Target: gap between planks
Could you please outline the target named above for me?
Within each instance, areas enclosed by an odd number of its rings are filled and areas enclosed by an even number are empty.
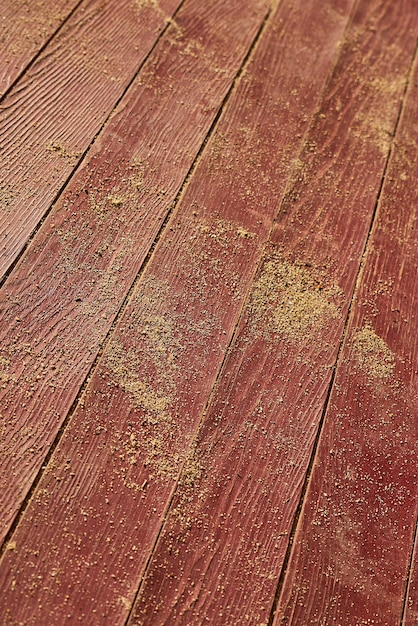
[[[364,249],[366,240],[370,231],[370,220],[372,217],[376,208],[376,203],[374,199],[372,203],[370,200],[370,215],[365,225],[366,226],[363,238],[362,239],[363,251]],[[382,171],[379,177],[376,181],[376,195],[373,195],[373,199],[376,198],[379,193],[379,189],[383,173],[385,170],[385,166],[387,162],[388,151],[390,150],[390,144],[385,153],[385,157],[382,161]],[[354,287],[362,256],[362,251],[360,248],[358,256],[358,265],[356,271],[353,275],[353,282],[352,289],[350,286],[350,291],[351,295],[349,301],[350,303],[352,300],[352,290]],[[392,127],[392,122],[395,128],[397,115],[399,114],[399,109],[402,99],[402,93],[399,93],[396,102],[399,98],[399,104],[396,109],[393,107],[393,123],[391,119],[391,129]],[[405,62],[406,68],[405,77],[408,73],[408,64]],[[376,172],[376,179],[379,173],[380,172]],[[370,148],[372,153],[372,142]],[[341,345],[339,341],[337,347]],[[335,368],[335,361],[333,366]],[[328,394],[329,392],[329,386],[328,388]],[[373,73],[371,77],[373,77]]]
[[[58,34],[66,23],[85,0],[76,0],[75,4],[69,11],[62,21],[57,25],[56,29],[49,34],[38,49],[33,50],[32,55],[25,61],[20,61],[21,68],[17,72],[11,73],[11,77],[7,79],[8,84],[3,93],[0,94],[0,105],[21,79],[24,75],[33,65],[51,42]],[[19,45],[19,42],[15,42],[15,45]],[[36,6],[33,10],[37,10]],[[13,17],[16,19],[17,15]]]
[[[412,58],[400,105],[388,154],[369,229],[357,275],[353,292],[338,350],[337,356],[323,409],[318,431],[304,481],[300,499],[295,515],[289,537],[289,541],[280,575],[274,600],[268,622],[268,626],[273,626],[278,603],[287,571],[288,565],[292,551],[295,536],[299,525],[300,518],[309,484],[310,479],[316,459],[325,419],[329,404],[337,370],[340,362],[343,347],[347,334],[348,327],[352,316],[352,311],[361,282],[364,271],[364,267],[370,241],[375,222],[378,216],[378,211],[387,173],[390,163],[394,145],[396,142],[396,136],[404,105],[413,69],[417,51],[416,47]]]
[[[211,107],[208,112],[204,109],[202,110],[198,107],[199,114],[202,118],[202,141],[205,137],[206,128],[210,128],[219,106],[218,99],[224,96],[228,91],[237,71],[241,66],[247,50],[257,32],[262,21],[267,11],[267,6],[260,3],[256,11],[249,10],[241,15],[242,23],[247,23],[245,32],[239,32],[239,27],[235,26],[234,35],[237,44],[235,57],[231,60],[228,54],[228,59],[223,57],[223,50],[227,43],[226,39],[219,41],[220,33],[212,34],[208,39],[206,52],[214,55],[214,60],[221,65],[213,67],[205,65],[205,59],[201,62],[197,56],[195,62],[190,56],[190,68],[194,68],[196,75],[206,77],[206,90],[210,84],[213,91],[210,103]],[[218,4],[210,10],[206,17],[209,25],[221,9]],[[201,145],[201,140],[199,135],[192,140],[197,144],[194,148],[198,152]],[[191,144],[192,137],[186,135],[183,139],[187,147],[186,137]],[[189,3],[191,7],[191,14],[196,8],[196,3]],[[188,10],[184,9],[184,16],[187,20]],[[183,181],[183,173],[181,173],[182,178],[179,182],[179,188]],[[174,97],[181,97],[182,91]],[[190,155],[191,163],[195,159]],[[237,10],[237,4],[235,4],[235,13]],[[186,88],[184,94],[188,93]],[[218,70],[221,76],[217,75]],[[225,66],[223,70],[222,62]]]
[[[160,38],[160,34],[169,24],[173,10],[183,3],[178,0],[163,0],[169,11],[163,20],[161,8],[155,8],[152,3],[136,6],[132,1],[126,5],[92,0],[80,6],[65,23],[58,36],[54,37],[46,50],[26,72],[4,103],[3,109],[10,108],[7,118],[3,112],[1,123],[8,126],[0,138],[5,145],[3,176],[8,178],[6,190],[11,193],[11,199],[6,208],[0,234],[2,253],[0,257],[0,274],[10,275],[9,266],[16,267],[15,258],[22,258],[21,251],[27,249],[27,239],[33,240],[46,213],[50,212],[74,173],[79,170],[86,152],[91,146],[91,138],[96,136],[107,122],[126,89],[139,72]],[[49,106],[39,124],[32,124],[30,134],[23,139],[17,135],[33,114],[33,106],[17,105],[21,97],[38,102],[40,92],[44,94],[44,103]],[[134,36],[136,30],[141,31],[141,40],[136,46]],[[118,40],[123,37],[130,43],[123,50]],[[93,40],[89,31],[94,25],[97,41]],[[36,194],[30,189],[28,180],[36,184]],[[138,29],[139,20],[143,13],[146,18]],[[78,88],[81,97],[77,100],[73,94]],[[95,72],[86,80],[93,64]],[[96,98],[90,93],[94,85]],[[106,19],[111,28],[102,22]],[[18,156],[19,166],[15,163]]]
[[[185,179],[158,231],[132,285],[126,295],[107,333],[101,342],[101,346],[69,410],[68,414],[58,432],[33,483],[31,488],[24,500],[15,520],[0,547],[0,559],[7,549],[7,545],[12,537],[35,491],[52,456],[59,444],[69,422],[81,399],[90,380],[94,374],[100,359],[111,339],[113,333],[130,302],[133,293],[137,287],[170,220],[178,204],[186,191],[189,181],[198,165],[204,150],[222,114],[223,110],[230,98],[261,36],[271,12],[271,8],[263,20],[256,36],[224,99],[208,132],[204,139],[195,159],[186,175]],[[45,221],[53,207],[76,173],[77,166],[57,196],[48,212],[42,220],[25,247],[22,251],[21,257]],[[93,144],[106,125],[113,112],[112,110],[103,126],[93,139],[80,160],[82,162]],[[137,77],[136,74],[115,106],[115,110]],[[20,259],[20,256],[0,283],[0,288]],[[182,0],[171,20],[175,20],[175,16],[186,0]],[[151,54],[158,43],[158,39],[144,61],[144,63]],[[167,24],[160,36],[161,38],[171,23],[168,19]],[[137,74],[141,72],[141,67]]]
[[[300,500],[297,517],[293,525],[291,542],[286,553],[286,567],[291,559],[295,536],[303,522],[300,515],[306,504],[305,497],[309,487],[309,480],[312,474],[313,468],[319,456],[319,449],[326,424],[326,414],[329,408],[331,393],[334,393],[334,386],[335,378],[341,366],[346,348],[348,330],[351,325],[351,332],[356,326],[352,323],[360,300],[359,295],[364,285],[364,276],[369,269],[367,262],[373,253],[373,239],[379,232],[379,219],[388,195],[390,198],[390,193],[387,189],[391,180],[396,180],[396,176],[391,179],[393,168],[396,172],[397,145],[404,145],[405,140],[402,136],[408,123],[411,124],[413,119],[411,115],[409,121],[404,115],[410,106],[413,95],[413,87],[411,82],[414,74],[417,70],[417,46],[415,46],[410,64],[393,135],[372,220],[360,266],[341,343],[332,383],[330,386],[329,393],[315,447],[311,460],[308,474],[305,480],[303,496]],[[411,553],[408,561],[405,588],[401,613],[401,626],[404,622],[407,609],[408,592],[416,540],[416,527],[411,546]],[[285,579],[288,572],[282,571],[276,595],[275,602],[268,625],[279,624],[278,620],[275,621],[277,607]],[[384,615],[378,615],[383,619]]]
[[[112,116],[118,108],[138,77],[144,65],[145,65],[169,27],[171,22],[186,0],[182,0],[171,17],[166,16],[166,24],[160,32],[152,46],[141,62],[137,70],[133,75],[112,108],[107,115],[100,127],[95,133],[72,170],[57,192],[50,205],[30,234],[25,243],[16,257],[0,279],[0,290],[4,285],[8,278],[24,256],[26,251],[49,216],[55,205],[60,199],[70,184],[72,180],[85,162],[93,145],[105,130]],[[26,69],[25,73],[43,52],[47,45],[45,43],[44,49],[40,50],[37,56]],[[14,86],[13,84],[0,100],[0,102],[7,96]],[[78,7],[85,1],[81,0],[77,6],[68,17],[66,22]],[[65,21],[56,32],[54,36],[61,30],[65,23]],[[53,36],[48,42],[53,39]]]
[[[198,426],[190,444],[190,448],[193,448],[197,441],[201,424],[205,418],[206,413],[214,398],[227,361],[236,339],[236,335],[245,313],[246,301],[243,301],[240,312],[238,316],[222,361],[211,392],[207,400]],[[144,573],[132,604],[131,609],[126,619],[125,626],[127,626],[133,616],[134,607],[143,587],[149,566],[153,558],[155,550],[165,526],[167,517],[177,493],[177,489],[183,473],[184,462],[171,496],[168,500],[166,508],[162,517],[160,528],[151,551],[144,567]],[[338,62],[339,54],[337,53],[321,91],[316,108],[313,112],[311,121],[305,130],[299,151],[296,159],[298,160],[306,147],[306,143],[315,119],[320,110],[321,105],[324,95],[327,90],[328,84],[332,77],[335,67]],[[272,222],[268,235],[264,244],[259,263],[254,266],[252,277],[249,282],[248,293],[251,289],[251,286],[261,267],[264,255],[264,251],[271,237],[277,218],[276,216]],[[286,183],[283,193],[283,197],[278,212],[279,213],[287,195],[290,191],[294,181],[291,175]],[[351,15],[354,13],[355,7],[360,0],[355,0],[355,5],[351,10],[351,14],[347,22],[344,33],[341,39],[341,47],[346,38],[347,30],[349,28]],[[268,625],[270,626],[274,615],[276,600],[275,598]],[[280,575],[279,586],[280,588],[280,581],[284,575],[285,566]],[[264,26],[273,9],[266,15]],[[330,384],[327,401],[331,392],[332,383]],[[286,552],[285,563],[286,565],[289,556]],[[292,543],[293,535],[293,527],[292,530],[290,544]],[[326,409],[324,409],[324,414],[321,421],[322,424]],[[299,505],[301,509],[303,496]],[[306,485],[304,485],[304,493],[306,490]],[[261,34],[261,30],[257,39],[258,40]],[[294,523],[295,530],[297,519]],[[217,117],[221,116],[221,110]],[[275,11],[278,6],[274,6]],[[290,547],[287,552],[290,552]],[[333,379],[335,375],[334,370]],[[315,450],[317,445],[316,441]]]
[[[405,590],[405,594],[404,601],[402,609],[402,614],[400,624],[399,626],[409,626],[410,622],[408,620],[408,611],[410,610],[409,603],[413,599],[410,595],[411,588],[412,578],[414,571],[414,563],[418,561],[418,518],[415,521],[415,531],[413,540],[412,544],[412,548],[408,571],[408,573]],[[412,626],[412,622],[413,618],[411,620],[411,626]],[[417,618],[414,619],[417,621]]]

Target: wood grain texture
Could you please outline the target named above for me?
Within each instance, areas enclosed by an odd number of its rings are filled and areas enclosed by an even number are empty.
[[[2,217],[0,224],[0,279],[4,275],[51,204],[130,82],[181,0],[164,0],[160,6],[151,2],[102,0],[87,0],[75,13],[6,98],[0,108],[0,146],[1,162],[0,185],[0,206]]]
[[[377,214],[351,316],[299,525],[277,614],[276,624],[355,624],[396,625],[401,622],[404,595],[413,541],[417,511],[418,479],[417,458],[418,416],[418,323],[417,250],[418,214],[416,178],[418,174],[418,131],[415,123],[418,113],[418,63],[412,78]]]
[[[0,99],[13,83],[21,74],[34,57],[53,35],[77,5],[80,0],[41,0],[34,3],[27,0],[3,0],[0,4]]]
[[[141,588],[131,624],[225,624],[267,624],[302,487],[326,399],[335,360],[372,216],[413,53],[418,14],[407,2],[402,5],[401,20],[392,2],[359,2],[346,40],[301,160],[300,175],[281,208],[271,240],[213,396],[201,426]],[[314,598],[305,605],[310,609],[291,620],[293,624],[334,623],[322,615],[322,621],[314,621],[321,591],[327,583],[331,595],[334,582],[325,569],[317,584],[317,566],[322,556],[312,543],[313,554],[301,551],[303,582]],[[352,619],[348,605],[338,624],[366,623]],[[413,287],[410,273],[402,293]],[[340,493],[339,486],[326,488],[327,493]],[[347,557],[341,550],[339,561],[342,568]],[[403,417],[411,419],[411,405]],[[413,303],[407,313],[410,320],[414,310]],[[331,596],[334,603],[339,602],[337,593]],[[411,457],[408,452],[406,467],[410,467]],[[377,427],[373,440],[380,438]]]
[[[128,612],[189,445],[219,369],[271,223],[284,192],[292,160],[296,155],[330,68],[352,4],[348,1],[337,11],[322,10],[323,2],[312,2],[306,14],[306,2],[281,5],[228,105],[179,206],[172,218],[82,398],[15,533],[0,568],[3,602],[13,619],[31,623],[60,623],[64,614],[82,621],[95,610],[98,622],[118,623]],[[244,28],[231,13],[231,22],[241,34]],[[318,29],[311,30],[311,15],[316,15]],[[230,47],[232,26],[225,24]],[[172,146],[174,133],[169,141],[164,134],[164,146]],[[207,94],[207,80],[197,81]],[[243,5],[236,3],[239,14],[243,20]],[[97,578],[107,582],[98,590]],[[219,18],[212,23],[219,34]],[[289,94],[298,106],[289,105]],[[168,82],[157,83],[160,90]],[[277,150],[278,133],[282,142]]]
[[[414,550],[412,556],[412,567],[409,576],[406,593],[405,602],[405,612],[403,617],[402,626],[415,626],[418,622],[418,579],[417,572],[418,568],[417,537],[415,537],[415,541]]]
[[[1,486],[2,535],[7,531],[67,413],[158,231],[168,212],[232,82],[267,12],[268,6],[265,2],[249,5],[239,0],[225,4],[219,1],[203,6],[201,0],[191,0],[181,9],[106,129],[93,148],[89,160],[73,179],[68,191],[54,209],[2,290],[1,360],[2,370],[2,411]],[[70,584],[81,584],[83,599],[74,597],[73,612],[83,615],[103,603],[99,619],[106,619],[107,612],[123,622],[128,609],[103,588],[103,597],[83,579]],[[55,614],[51,600],[51,615],[46,616],[29,602],[19,608],[31,623],[62,623],[63,612]],[[138,564],[130,560],[119,582],[127,598],[134,592],[130,568]],[[63,586],[56,599],[67,612],[65,596],[68,592]],[[93,458],[97,468],[82,468],[93,478],[101,465]],[[100,425],[88,420],[89,425],[101,432]],[[101,445],[95,437],[92,446]],[[69,576],[77,576],[76,568]]]

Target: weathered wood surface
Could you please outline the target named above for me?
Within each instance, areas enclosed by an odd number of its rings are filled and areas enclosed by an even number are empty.
[[[333,12],[323,2],[314,1],[306,13],[306,1],[280,6],[229,104],[191,180],[181,202],[153,256],[65,432],[13,536],[0,568],[3,604],[13,619],[36,623],[60,623],[64,615],[83,620],[94,611],[98,623],[120,623],[127,615],[187,450],[215,380],[265,240],[286,187],[291,168],[334,57],[352,2],[345,3]],[[189,463],[186,475],[192,480],[198,468]],[[106,580],[106,584],[98,590],[97,579]],[[318,28],[310,28],[313,14]],[[276,142],[280,132],[280,151]]]
[[[417,179],[418,173],[418,130],[415,122],[418,115],[418,64],[412,77],[394,148],[346,335],[305,501],[291,556],[275,623],[308,624],[372,624],[384,626],[400,624],[416,521],[418,488],[417,450],[418,430],[418,331],[417,237],[418,231]]]
[[[23,248],[29,237],[67,180],[80,158],[100,129],[152,47],[180,0],[165,0],[159,5],[149,2],[102,0],[89,0],[82,4],[0,105],[0,147],[1,161],[0,184],[0,278],[2,278]]]
[[[0,98],[19,77],[28,65],[53,35],[80,2],[80,0],[41,0],[34,3],[27,0],[3,0],[0,4]]]
[[[4,445],[0,449],[1,488],[1,535],[5,536],[81,386],[120,307],[205,138],[228,90],[266,15],[268,5],[262,2],[249,6],[239,0],[225,4],[219,0],[204,7],[199,0],[190,0],[182,9],[147,62],[137,80],[93,149],[89,160],[73,179],[66,193],[50,214],[21,261],[12,272],[1,293],[1,357],[2,373],[1,408]]]
[[[359,2],[348,35],[302,158],[300,177],[282,205],[266,256],[203,422],[145,577],[130,624],[227,624],[259,624],[268,622],[302,487],[317,433],[350,303],[408,73],[414,51],[418,12],[409,4],[403,2],[401,15],[391,2]],[[326,568],[318,584],[317,568],[322,556],[312,548],[312,553],[301,551],[303,582],[314,598],[307,597],[306,612],[293,619],[293,624],[329,623],[333,621],[314,621],[322,589],[329,589],[334,603],[340,602],[338,593],[332,594],[333,577],[326,579]],[[338,624],[360,623],[351,617],[347,606]],[[410,270],[402,294],[413,287]],[[338,564],[343,569],[346,557],[342,548]],[[327,493],[340,493],[339,485],[326,488]],[[388,258],[386,271],[397,271]],[[411,320],[414,304],[404,314]],[[379,439],[379,423],[371,441]],[[408,451],[405,458],[408,469],[412,460]],[[401,233],[408,228],[406,212]],[[412,418],[405,406],[404,420]],[[394,473],[404,461],[394,462]],[[403,438],[393,443],[393,453]],[[406,542],[396,555],[409,548]],[[413,477],[405,479],[410,490]],[[397,581],[398,600],[403,598]],[[368,612],[368,599],[361,599]]]
[[[407,586],[403,619],[402,626],[415,626],[418,622],[418,560],[417,541],[417,537],[415,537],[415,543],[412,558],[412,567],[410,572]]]

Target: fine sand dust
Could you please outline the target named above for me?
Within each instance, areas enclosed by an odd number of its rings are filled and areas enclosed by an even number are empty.
[[[366,325],[360,330],[355,333],[353,341],[356,359],[360,369],[373,378],[384,379],[392,375],[395,365],[395,360],[394,355],[382,338],[378,336],[370,325]]]
[[[8,369],[10,365],[10,361],[6,358],[0,357],[0,385],[5,384],[9,381],[9,378]]]
[[[134,297],[138,307],[133,310],[130,326],[132,346],[127,348],[114,338],[106,353],[106,363],[112,378],[113,383],[118,385],[126,391],[133,410],[140,415],[140,427],[133,427],[125,433],[121,440],[122,448],[118,446],[119,453],[125,460],[128,467],[136,464],[140,458],[149,466],[152,472],[160,476],[177,476],[180,460],[180,456],[174,451],[168,455],[166,450],[172,447],[169,442],[176,436],[175,412],[173,407],[176,397],[177,370],[176,359],[182,348],[177,337],[177,326],[175,316],[163,308],[159,310],[159,302],[168,300],[167,286],[162,282],[150,277],[142,286]],[[126,476],[125,483],[128,487],[138,488]]]
[[[338,287],[324,285],[322,276],[312,268],[302,264],[283,262],[273,259],[266,263],[263,270],[254,287],[249,307],[251,320],[257,331],[267,337],[273,334],[279,334],[289,340],[300,341],[325,325],[329,319],[338,318],[340,314],[337,302],[340,291]]]

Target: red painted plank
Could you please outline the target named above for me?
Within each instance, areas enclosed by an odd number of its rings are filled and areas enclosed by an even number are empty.
[[[106,619],[113,624],[126,615],[153,544],[189,442],[212,387],[260,254],[260,243],[266,238],[289,176],[289,163],[296,155],[332,61],[352,3],[348,2],[336,12],[316,0],[306,9],[306,2],[279,5],[278,11],[237,88],[170,224],[156,251],[83,397],[17,529],[2,564],[1,575],[4,603],[15,620],[30,618],[32,624],[61,619],[63,612],[83,621],[95,608],[98,622]],[[97,578],[107,580],[103,589],[97,589]],[[281,150],[277,150],[277,135],[281,132]],[[314,14],[318,28],[312,31],[311,25]],[[289,106],[289,93],[298,107]],[[51,579],[51,558],[55,575]],[[38,609],[33,598],[45,608]]]
[[[417,283],[418,249],[416,244],[418,231],[417,179],[418,173],[418,130],[416,124],[418,113],[418,62],[414,71],[393,153],[354,304],[316,457],[277,613],[276,624],[371,624],[384,626],[400,623],[417,513],[418,479],[417,456],[418,424],[418,370],[418,292]]]
[[[300,178],[282,205],[267,253],[205,417],[145,577],[131,624],[223,624],[260,624],[268,622],[292,524],[326,398],[344,324],[382,176],[391,133],[395,126],[404,84],[414,51],[418,12],[407,3],[403,3],[401,15],[391,2],[359,2],[343,49],[303,155]],[[311,591],[317,590],[315,564],[309,558],[302,564],[309,568],[304,582]],[[313,612],[291,623],[310,624]],[[361,623],[346,617],[338,622],[345,625]]]
[[[80,0],[54,0],[53,4],[50,0],[39,0],[35,3],[31,3],[26,0],[3,0],[0,4],[0,98],[21,74],[34,57],[47,42],[78,4]]]
[[[415,541],[414,550],[412,556],[412,567],[409,576],[405,601],[405,613],[403,617],[402,626],[415,626],[418,622],[418,578],[417,574],[418,570],[418,546],[417,537],[415,537]]]
[[[200,0],[189,0],[176,16],[176,22],[168,30],[92,151],[90,159],[73,179],[68,191],[44,223],[21,262],[12,273],[2,291],[1,355],[3,368],[1,398],[5,445],[0,448],[2,537],[7,532],[84,380],[135,277],[190,168],[226,94],[267,12],[267,4],[263,2],[248,6],[240,0],[225,4],[219,0],[205,7]]]
[[[179,4],[181,0],[165,0],[159,5],[149,2],[102,0],[87,0],[73,15],[39,58],[4,100],[0,108],[0,151],[2,157],[0,179],[2,218],[0,225],[0,279],[16,258],[32,232],[73,170],[81,155],[88,147],[150,50],[164,27],[168,18]]]

